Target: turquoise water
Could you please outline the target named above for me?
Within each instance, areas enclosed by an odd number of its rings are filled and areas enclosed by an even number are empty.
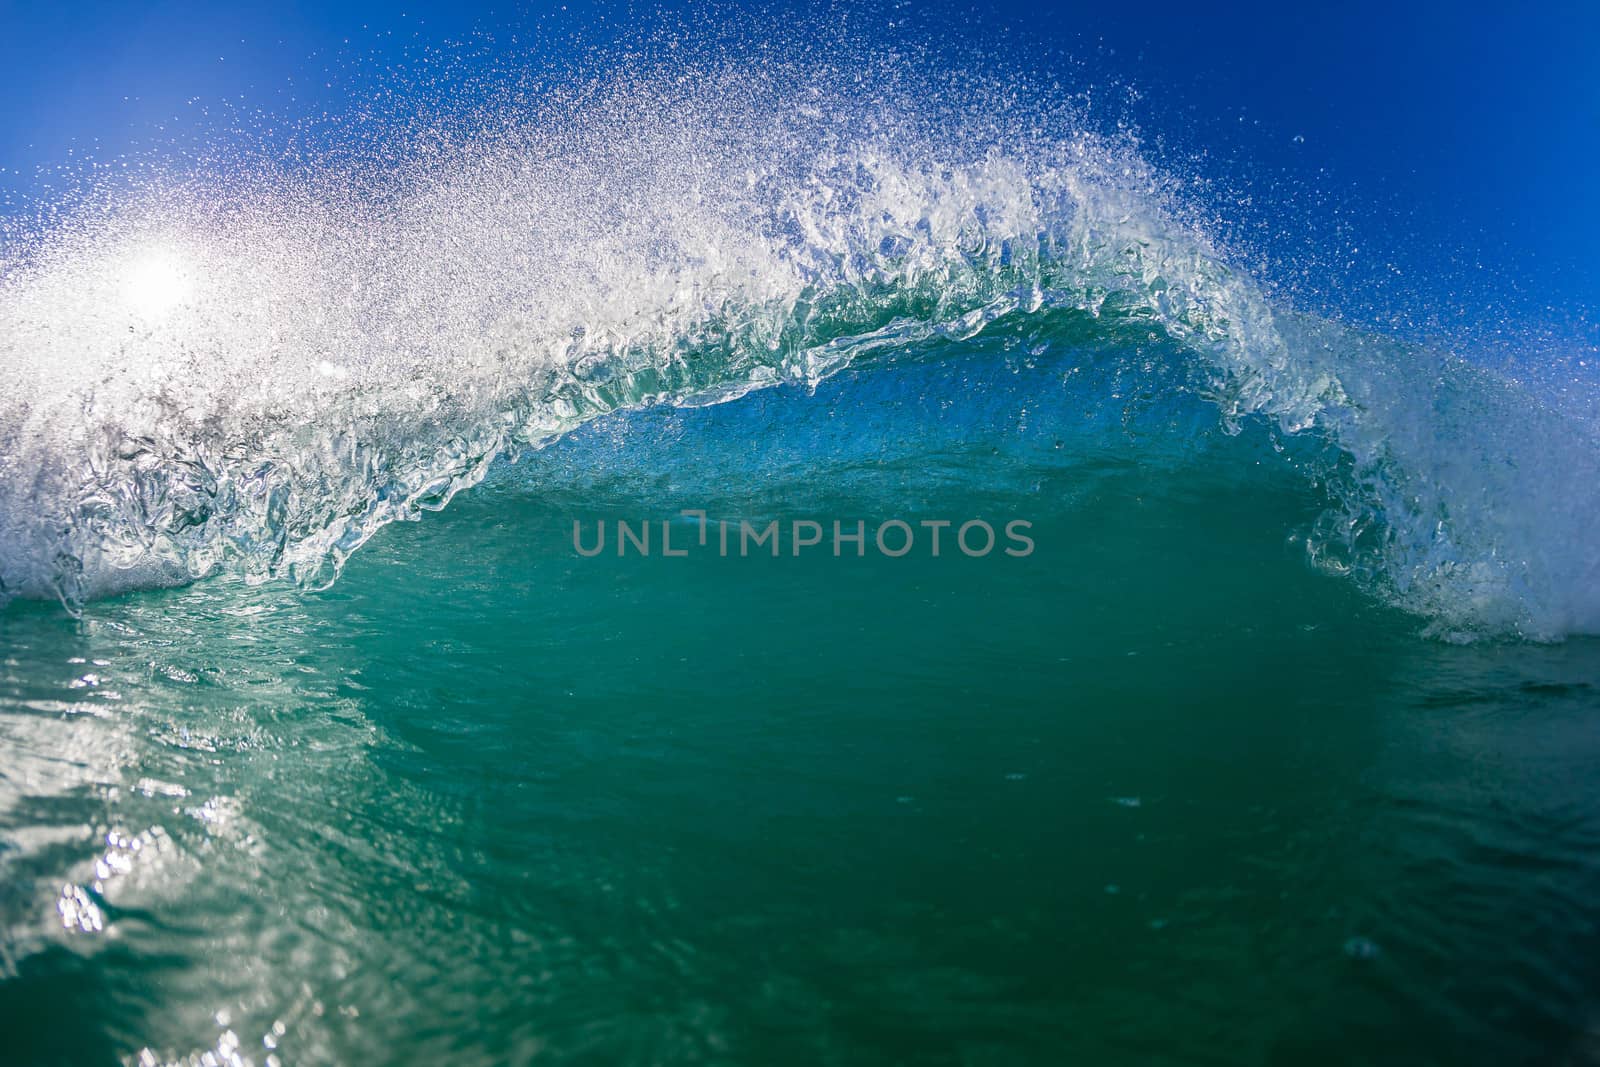
[[[920,367],[853,372],[821,388],[759,392],[729,405],[605,421],[500,473],[436,517],[387,529],[321,594],[227,580],[100,601],[76,621],[55,606],[17,603],[1,617],[5,967],[0,993],[10,1063],[95,1062],[233,1053],[258,1062],[641,1063],[1585,1063],[1594,1055],[1595,697],[1600,651],[1592,642],[1451,645],[1419,636],[1421,623],[1310,567],[1285,532],[1310,525],[1325,504],[1261,430],[1171,437],[1184,412],[1124,407],[1088,420],[1058,371],[1114,359],[1080,351],[963,395]],[[1029,516],[1032,556],[578,556],[570,524],[672,517],[681,506],[725,516]],[[816,478],[745,456],[757,426],[774,449],[803,438]],[[948,443],[986,426],[985,448]],[[730,486],[729,466],[768,471]]]
[[[426,118],[365,140],[94,187],[38,229],[0,238],[0,1058],[9,1063],[1579,1064],[1600,1061],[1595,924],[1600,574],[1589,540],[1600,505],[1600,448],[1578,393],[1558,397],[1436,337],[1388,337],[1316,314],[1220,240],[1194,182],[1149,163],[1134,137],[1092,133],[1076,99],[939,75],[936,92],[884,66],[683,62],[445,122]],[[781,531],[779,550],[720,551],[720,523]],[[796,549],[793,532],[859,524],[864,545]],[[962,552],[958,530],[981,521],[998,533],[994,550]],[[649,553],[621,541],[618,523],[654,534]]]

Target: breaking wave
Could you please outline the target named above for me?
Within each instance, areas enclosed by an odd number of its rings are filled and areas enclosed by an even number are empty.
[[[972,83],[931,96],[888,77],[729,63],[670,67],[513,102],[325,161],[261,159],[105,192],[46,226],[7,235],[0,270],[0,597],[56,597],[73,609],[96,595],[231,572],[321,586],[383,525],[443,507],[500,459],[542,447],[597,416],[653,406],[714,404],[778,382],[816,383],[844,367],[937,358],[972,359],[971,382],[1005,371],[979,336],[1024,353],[1172,347],[1191,373],[1149,383],[1206,396],[1225,430],[1263,421],[1282,439],[1316,439],[1332,457],[1310,473],[1327,494],[1327,510],[1304,538],[1313,564],[1348,575],[1449,635],[1510,634],[1539,638],[1600,630],[1600,564],[1584,544],[1600,498],[1593,430],[1466,360],[1298,313],[1274,301],[1208,234],[1178,183],[1147,163],[1130,138],[1093,134],[1073,106]]]

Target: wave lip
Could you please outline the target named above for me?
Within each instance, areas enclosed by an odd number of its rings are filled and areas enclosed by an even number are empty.
[[[699,78],[613,84],[469,135],[441,134],[414,144],[400,169],[198,179],[137,190],[51,231],[0,262],[0,349],[12,383],[0,412],[0,596],[56,596],[70,607],[121,588],[187,581],[223,570],[320,586],[382,525],[443,506],[501,457],[544,445],[597,415],[662,403],[714,403],[781,381],[814,382],[854,362],[904,358],[996,331],[1026,346],[1061,344],[1061,329],[1104,343],[1174,342],[1189,352],[1226,428],[1255,417],[1333,441],[1344,460],[1323,472],[1337,502],[1307,539],[1311,558],[1430,618],[1440,634],[1600,631],[1600,572],[1576,546],[1598,502],[1593,436],[1471,365],[1277,309],[1189,218],[1182,196],[1130,147],[1087,134],[1064,112],[1010,105],[982,92],[926,105],[885,88],[876,101],[791,73],[758,78],[740,68]]]

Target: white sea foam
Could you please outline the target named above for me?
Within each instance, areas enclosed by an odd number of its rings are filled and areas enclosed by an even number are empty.
[[[385,523],[442,506],[500,456],[543,444],[598,414],[660,402],[714,402],[781,380],[813,381],[853,361],[1050,318],[1093,323],[1104,338],[1170,337],[1201,362],[1224,424],[1267,417],[1287,432],[1329,434],[1349,457],[1345,471],[1327,472],[1338,499],[1308,542],[1318,565],[1351,572],[1449,634],[1600,632],[1600,573],[1584,537],[1600,505],[1593,433],[1470,364],[1276,308],[1195,223],[1182,196],[1128,144],[1090,135],[1067,108],[970,86],[930,103],[893,85],[729,65],[661,70],[497,110],[477,125],[413,131],[339,164],[285,166],[264,160],[103,193],[63,220],[7,243],[0,267],[0,594],[82,600],[133,585],[186,581],[230,567],[252,578],[330,582],[351,552]]]

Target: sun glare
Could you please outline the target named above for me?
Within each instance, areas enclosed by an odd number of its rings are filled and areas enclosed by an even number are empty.
[[[129,310],[147,322],[158,322],[192,297],[194,287],[191,275],[179,258],[166,250],[156,250],[141,256],[131,262],[123,278],[122,295]]]

